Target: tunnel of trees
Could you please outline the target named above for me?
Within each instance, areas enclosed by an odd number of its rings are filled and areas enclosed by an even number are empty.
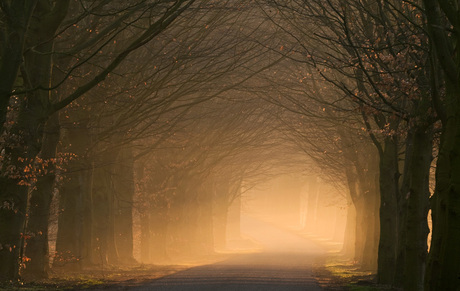
[[[24,278],[46,278],[51,268],[71,270],[108,265],[167,262],[174,257],[211,253],[225,246],[229,214],[247,190],[267,182],[307,195],[289,198],[293,206],[306,203],[306,213],[288,219],[303,221],[305,228],[314,231],[314,221],[323,219],[314,208],[327,200],[343,199],[348,207],[342,253],[364,269],[375,272],[379,283],[411,290],[458,290],[460,275],[460,2],[448,0],[315,0],[305,1],[251,0],[128,0],[1,0],[0,7],[0,282],[9,282]],[[325,182],[331,189],[321,188]]]

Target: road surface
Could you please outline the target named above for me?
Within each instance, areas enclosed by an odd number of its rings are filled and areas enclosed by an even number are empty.
[[[133,291],[148,290],[182,290],[187,291],[224,290],[304,290],[321,290],[317,284],[312,273],[312,264],[316,256],[323,254],[324,250],[310,240],[301,237],[292,232],[278,228],[251,217],[244,215],[242,223],[242,232],[245,236],[250,237],[261,245],[260,252],[237,254],[224,261],[213,264],[196,267],[155,280],[142,286],[138,286],[124,289]]]

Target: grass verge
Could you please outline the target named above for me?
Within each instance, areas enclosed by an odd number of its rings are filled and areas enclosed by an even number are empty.
[[[402,290],[389,286],[385,286],[377,284],[375,278],[375,273],[368,271],[361,270],[359,266],[345,259],[338,254],[328,254],[328,255],[318,258],[314,265],[314,271],[316,279],[323,290],[340,291],[344,290],[353,291],[379,291],[383,290],[388,291],[398,291]]]
[[[190,267],[185,265],[138,265],[129,267],[106,267],[103,269],[97,268],[87,269],[79,271],[69,272],[60,272],[52,271],[49,278],[41,280],[31,281],[23,280],[25,281],[12,282],[0,285],[0,291],[13,290],[29,291],[48,290],[80,290],[103,289],[110,289],[122,287],[128,287],[140,285],[146,282],[184,270]]]

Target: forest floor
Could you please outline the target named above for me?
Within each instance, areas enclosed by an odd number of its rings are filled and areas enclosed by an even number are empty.
[[[211,264],[224,259],[229,255],[215,254],[200,259],[186,260],[174,265],[164,265],[142,264],[122,267],[114,266],[108,266],[104,268],[89,268],[84,270],[69,272],[61,272],[51,271],[48,279],[33,281],[26,280],[7,284],[0,284],[0,291],[15,290],[27,291],[50,290],[111,290],[122,289],[142,285],[153,280],[167,276],[197,266],[205,264]]]
[[[163,277],[188,268],[188,266],[178,265],[140,265],[133,267],[120,268],[112,267],[104,269],[89,269],[80,271],[61,273],[52,272],[49,278],[37,281],[23,281],[0,285],[0,291],[13,290],[29,291],[44,290],[76,290],[99,289],[110,289],[115,286],[134,286],[143,282]]]
[[[313,267],[313,271],[315,275],[315,278],[323,290],[332,291],[346,290],[355,291],[378,291],[382,290],[391,291],[399,291],[403,289],[393,288],[395,287],[380,285],[376,283],[375,274],[371,272],[359,270],[359,267],[348,260],[343,259],[340,254],[328,254],[328,255],[318,258]]]

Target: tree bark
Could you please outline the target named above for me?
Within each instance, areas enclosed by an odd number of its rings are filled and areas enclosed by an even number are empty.
[[[429,198],[430,194],[429,187],[429,176],[432,157],[432,137],[431,128],[419,127],[414,134],[414,140],[413,155],[411,159],[410,186],[407,201],[407,216],[405,249],[404,274],[404,290],[413,291],[424,290],[424,280],[427,252],[427,237],[429,232],[427,219],[429,206]]]
[[[365,220],[366,206],[364,197],[359,197],[358,201],[354,203],[356,211],[356,220],[355,231],[356,235],[355,240],[355,249],[354,251],[355,255],[354,260],[360,264],[362,264],[364,259],[364,250],[366,242],[368,238],[366,225],[367,223]]]
[[[441,116],[442,127],[441,139],[436,169],[436,189],[431,201],[432,211],[432,238],[425,279],[425,290],[429,291],[440,290],[457,290],[460,285],[460,252],[458,247],[460,243],[460,178],[460,129],[460,56],[458,52],[460,40],[456,35],[460,28],[460,23],[458,22],[459,6],[451,5],[448,1],[424,0],[425,10],[433,53],[437,56],[435,64],[442,68],[445,85],[445,95],[442,100],[439,93],[432,94],[438,115]],[[445,29],[451,25],[451,29]],[[433,88],[435,92],[438,88]]]
[[[37,4],[38,0],[19,0],[15,1],[11,1],[11,5],[3,4],[7,6],[7,11],[2,11],[6,14],[7,37],[5,43],[0,45],[3,53],[1,58],[0,67],[0,135],[4,130],[4,124],[6,120],[9,103],[14,84],[17,80],[19,69],[23,61],[23,54],[25,41],[30,20]]]
[[[24,270],[24,274],[37,279],[46,278],[49,267],[48,238],[48,223],[51,201],[53,194],[55,174],[55,165],[52,161],[56,156],[56,151],[59,140],[59,119],[58,114],[53,114],[46,124],[39,159],[36,163],[37,167],[44,167],[44,171],[48,171],[42,175],[38,174],[37,182],[33,185],[30,196],[30,206],[27,227],[27,232],[30,237],[25,250],[26,256],[30,261]],[[29,28],[29,35],[26,42],[27,47],[32,49],[27,50],[24,56],[24,64],[23,77],[27,82],[27,86],[31,89],[38,87],[48,88],[53,74],[53,54],[54,40],[56,31],[66,15],[69,1],[67,0],[55,5],[48,5],[43,2],[39,2],[35,9]],[[46,90],[37,90],[30,93],[32,99],[37,99],[45,109],[51,101],[57,101],[57,93]]]
[[[134,187],[134,162],[131,148],[123,148],[119,155],[114,179],[115,199],[115,241],[117,246],[120,262],[126,264],[130,264],[134,263],[133,250],[133,211]]]
[[[93,171],[92,198],[93,220],[93,244],[95,249],[93,262],[99,265],[116,264],[118,263],[118,251],[115,244],[114,219],[114,211],[113,180],[114,173],[113,172],[114,168],[112,165],[113,161],[109,159],[108,154],[103,154],[104,157],[95,164]]]
[[[46,119],[30,114],[30,112],[37,112],[37,102],[30,102],[27,98],[23,100],[17,121],[12,128],[9,137],[13,140],[6,140],[5,157],[2,164],[2,173],[6,173],[0,177],[0,189],[2,189],[0,200],[2,204],[0,210],[0,281],[7,281],[19,278],[19,271],[22,266],[24,241],[26,237],[25,230],[25,221],[28,204],[28,186],[33,183],[34,175],[30,172],[34,171],[34,167],[35,159],[41,147],[43,133],[43,129]],[[18,142],[15,138],[19,136],[23,137]],[[32,128],[36,130],[25,130]]]
[[[355,256],[356,224],[356,210],[354,205],[349,199],[348,203],[346,220],[344,237],[342,250],[341,253],[346,257],[354,260]]]
[[[358,161],[354,161],[355,165],[346,168],[346,173],[350,197],[355,209],[355,227],[354,261],[358,262],[364,270],[375,270],[376,266],[377,255],[378,229],[375,228],[378,221],[377,210],[376,208],[379,204],[377,199],[378,195],[376,176],[377,174],[376,167],[377,163],[374,158],[368,157],[364,166]]]
[[[85,125],[80,125],[79,129],[71,127],[64,130],[63,137],[65,143],[70,146],[66,149],[77,156],[71,159],[67,166],[66,172],[63,176],[62,185],[59,190],[59,205],[58,230],[56,244],[56,256],[53,263],[53,267],[62,267],[72,269],[78,269],[85,265],[92,265],[92,226],[93,222],[92,199],[92,194],[91,190],[93,177],[92,166],[86,155],[87,148],[91,142],[88,132]]]
[[[361,268],[364,270],[375,271],[377,268],[377,256],[378,250],[379,232],[377,227],[378,223],[378,204],[379,206],[377,186],[374,180],[370,174],[366,181],[367,187],[365,194],[362,199],[364,200],[364,208],[360,211],[363,211],[363,222],[362,220],[365,236],[365,240],[363,249],[363,253],[361,261]]]
[[[400,190],[401,195],[399,196],[398,203],[398,236],[397,259],[395,273],[394,285],[397,286],[402,287],[404,283],[404,273],[406,256],[406,252],[405,248],[407,243],[407,199],[410,187],[411,169],[412,164],[414,136],[414,128],[409,128],[406,139],[405,148],[404,166]]]
[[[457,290],[459,285],[460,267],[458,263],[460,260],[460,254],[458,247],[460,244],[460,182],[458,178],[460,174],[460,115],[450,119],[443,130],[440,149],[438,157],[436,177],[436,191],[432,198],[432,217],[433,225],[432,238],[427,269],[426,290]]]
[[[397,200],[399,189],[398,181],[399,181],[397,142],[394,137],[386,137],[383,152],[380,157],[380,234],[378,254],[378,266],[377,279],[380,284],[393,284],[395,276],[396,258],[397,253],[398,237],[397,204]]]
[[[38,177],[34,187],[30,195],[30,204],[27,228],[27,233],[31,236],[27,243],[25,250],[26,257],[31,259],[24,271],[24,276],[31,277],[35,279],[47,278],[49,269],[48,223],[49,219],[51,202],[54,190],[55,176],[55,164],[49,160],[55,158],[56,154],[56,150],[59,140],[59,121],[56,113],[48,121],[45,127],[45,131],[42,148],[39,157],[45,161],[49,161],[49,165],[46,169],[47,173],[42,176]]]

